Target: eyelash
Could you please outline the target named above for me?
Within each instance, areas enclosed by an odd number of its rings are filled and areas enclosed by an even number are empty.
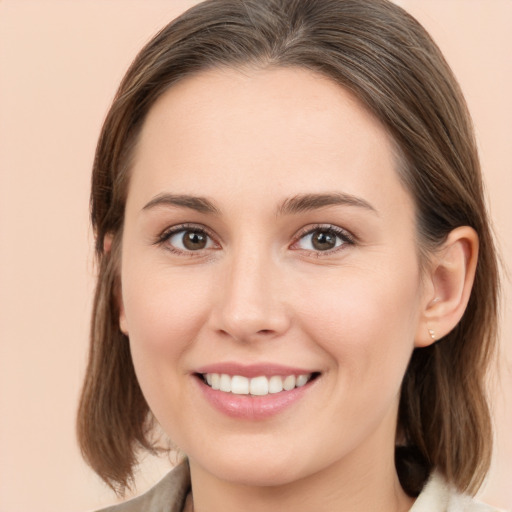
[[[291,246],[292,247],[300,242],[305,237],[319,231],[324,231],[333,234],[343,242],[338,246],[324,251],[316,250],[318,251],[308,250],[304,250],[313,254],[318,258],[330,256],[340,251],[345,250],[347,245],[355,245],[356,239],[353,235],[344,229],[338,226],[330,224],[317,224],[315,225],[309,226],[300,231],[296,236],[294,241]]]
[[[169,228],[163,231],[158,237],[155,243],[157,245],[162,245],[169,241],[171,237],[181,232],[191,231],[203,234],[205,235],[217,245],[219,244],[215,241],[215,237],[204,226],[193,224],[188,224],[186,223]],[[200,256],[201,250],[195,251],[190,250],[186,251],[177,248],[167,243],[166,249],[178,255],[184,255],[192,257]]]
[[[331,255],[345,249],[347,245],[355,245],[356,241],[355,237],[350,233],[344,229],[332,224],[316,224],[303,229],[294,238],[294,242],[290,245],[291,249],[305,237],[321,230],[333,234],[343,242],[339,246],[323,251],[318,250],[316,251],[312,250],[296,249],[311,253],[320,258],[321,257]],[[162,245],[169,241],[171,237],[181,232],[192,231],[206,235],[214,244],[219,245],[210,231],[203,226],[194,224],[181,224],[167,229],[160,234],[155,242],[155,245]],[[192,251],[194,250],[182,250],[175,247],[170,244],[166,244],[166,249],[176,254],[196,257],[201,255],[202,250]]]

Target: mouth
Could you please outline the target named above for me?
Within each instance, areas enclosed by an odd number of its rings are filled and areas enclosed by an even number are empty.
[[[320,372],[313,372],[309,373],[301,373],[296,375],[292,374],[283,376],[278,375],[249,377],[241,375],[232,375],[224,373],[199,373],[195,374],[202,382],[213,390],[234,395],[263,396],[274,395],[289,391],[306,386],[309,383],[319,377]]]
[[[199,368],[192,374],[198,384],[202,395],[212,407],[225,416],[245,421],[263,421],[278,415],[299,403],[310,403],[303,401],[314,392],[315,384],[323,373],[302,368],[286,366],[270,363],[262,363],[246,365],[233,362],[223,362],[209,365]]]

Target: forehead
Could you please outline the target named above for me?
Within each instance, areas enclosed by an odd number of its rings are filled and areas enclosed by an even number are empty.
[[[375,147],[381,143],[392,145],[392,141],[379,121],[366,109],[356,97],[333,81],[317,73],[301,68],[271,68],[261,69],[245,67],[240,69],[224,68],[207,70],[185,78],[173,86],[158,99],[147,115],[142,132],[141,141],[146,144],[159,142],[158,131],[165,137],[172,133],[178,143],[182,137],[211,138],[212,142],[221,142],[228,136],[235,142],[241,142],[242,138],[249,135],[251,143],[261,143],[261,150],[269,148],[274,136],[279,134],[279,143],[289,143],[295,151],[303,138],[313,142],[338,143],[343,139],[346,145],[370,134],[374,136],[367,146]]]
[[[132,186],[147,196],[167,190],[189,193],[199,190],[206,195],[218,193],[219,182],[228,182],[230,194],[240,191],[247,194],[247,187],[258,188],[266,198],[269,192],[285,195],[307,192],[324,192],[326,188],[338,187],[345,193],[364,193],[370,201],[375,201],[384,187],[401,189],[402,201],[407,199],[397,174],[397,154],[393,140],[381,123],[349,92],[328,78],[303,68],[235,69],[226,68],[205,71],[183,80],[166,91],[151,108],[144,123],[134,156]]]

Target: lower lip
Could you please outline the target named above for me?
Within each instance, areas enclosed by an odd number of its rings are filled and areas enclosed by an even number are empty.
[[[317,379],[310,381],[305,385],[291,390],[263,396],[241,395],[214,390],[200,379],[196,377],[195,378],[203,394],[211,405],[220,412],[230,417],[249,420],[262,420],[277,415],[299,401],[310,389]]]

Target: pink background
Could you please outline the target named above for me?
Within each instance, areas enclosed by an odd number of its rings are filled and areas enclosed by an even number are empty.
[[[0,512],[55,512],[84,511],[115,502],[115,497],[82,462],[75,442],[74,423],[79,389],[85,368],[89,315],[93,285],[92,237],[88,224],[88,200],[91,162],[100,126],[118,83],[134,55],[155,31],[196,0],[0,0]],[[417,17],[437,40],[460,81],[474,117],[487,184],[490,206],[505,261],[510,261],[512,252],[512,200],[512,0],[404,0],[397,2]],[[494,466],[481,498],[512,511],[512,324],[510,314],[512,290],[507,280],[502,340],[501,375],[493,387],[497,440]],[[146,489],[167,470],[170,462],[147,458],[142,465],[137,490]]]

